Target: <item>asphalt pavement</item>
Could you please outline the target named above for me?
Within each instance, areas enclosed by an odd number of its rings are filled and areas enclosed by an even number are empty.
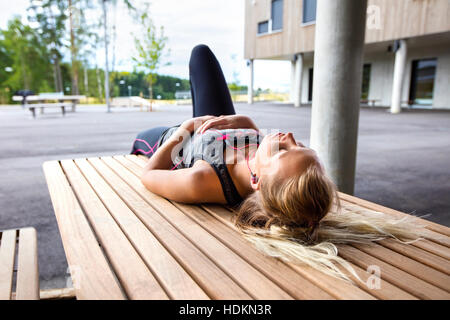
[[[47,160],[64,159],[105,155],[129,154],[137,132],[156,126],[168,126],[175,125],[192,116],[191,105],[160,106],[153,112],[141,112],[137,109],[115,108],[108,114],[105,106],[79,106],[76,113],[67,113],[64,118],[58,110],[47,110],[33,119],[30,112],[18,106],[0,106],[0,230],[34,225],[38,233],[40,278],[42,288],[64,287],[68,276],[65,256],[42,168],[42,163]],[[428,219],[450,227],[450,111],[409,110],[397,115],[389,114],[386,109],[362,108],[360,115],[355,192],[356,196],[402,211],[418,215],[431,214]],[[309,144],[311,107],[295,108],[290,104],[257,103],[251,106],[244,104],[236,104],[236,112],[251,116],[259,127],[293,132],[296,139]]]

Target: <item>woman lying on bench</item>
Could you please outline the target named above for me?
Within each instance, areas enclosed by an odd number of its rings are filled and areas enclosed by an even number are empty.
[[[140,179],[149,190],[168,199],[186,203],[214,203],[227,204],[237,210],[235,219],[237,226],[267,253],[291,260],[301,261],[335,276],[347,278],[338,268],[327,262],[335,261],[342,264],[353,273],[343,259],[339,258],[334,243],[365,242],[388,237],[396,237],[404,239],[416,239],[420,235],[412,220],[401,223],[378,213],[370,212],[339,212],[339,201],[335,185],[328,177],[316,153],[295,140],[293,134],[259,130],[250,118],[242,115],[236,115],[229,91],[219,64],[211,50],[205,44],[193,48],[189,65],[194,118],[184,121],[181,125],[173,127],[158,127],[140,133],[134,143],[132,154],[144,154],[150,158]]]

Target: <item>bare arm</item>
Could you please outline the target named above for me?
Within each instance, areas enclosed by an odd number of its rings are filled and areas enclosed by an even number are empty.
[[[183,142],[186,139],[190,138],[190,134],[195,130],[193,129],[200,126],[206,121],[215,118],[214,116],[204,116],[190,119],[183,122],[182,124],[171,136],[152,156],[145,167],[144,172],[157,169],[169,170],[172,169],[173,162],[172,161],[172,153],[182,147]]]
[[[207,130],[213,128],[221,130],[222,129],[253,129],[258,131],[259,129],[250,117],[243,115],[229,115],[225,116],[222,116],[210,119],[206,121],[197,129],[196,133],[203,133]]]
[[[211,167],[205,166],[195,165],[191,168],[172,170],[172,153],[182,146],[183,139],[190,138],[190,133],[194,130],[195,122],[203,122],[213,117],[211,116],[205,116],[188,120],[183,123],[172,135],[155,153],[149,160],[145,167],[141,176],[141,181],[147,189],[163,197],[176,201],[188,203],[211,202],[225,203],[226,202],[220,188],[220,182]]]
[[[189,203],[203,203],[207,202],[216,203],[226,203],[218,178],[212,168],[205,166],[195,166],[191,168],[185,168],[177,170],[161,170],[159,169],[148,171],[142,175],[141,180],[145,187],[152,192],[168,199],[180,202]]]

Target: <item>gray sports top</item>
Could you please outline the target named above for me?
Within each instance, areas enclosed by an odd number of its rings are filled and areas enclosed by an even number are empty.
[[[255,130],[251,129],[227,129],[223,130],[211,129],[202,134],[192,134],[190,138],[183,142],[182,147],[180,146],[178,156],[172,161],[176,169],[192,167],[196,160],[204,160],[210,164],[219,178],[227,203],[232,207],[238,206],[243,200],[236,188],[228,171],[224,158],[224,150],[227,149],[228,154],[230,150],[245,155],[245,147],[250,146],[255,151],[263,137],[263,136]],[[178,129],[178,125],[167,129],[162,135],[158,144],[158,148]]]

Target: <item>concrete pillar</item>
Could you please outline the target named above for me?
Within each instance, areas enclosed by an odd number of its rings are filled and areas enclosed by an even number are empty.
[[[295,92],[294,94],[295,88],[295,75],[296,57],[295,55],[293,60],[291,60],[291,65],[290,82],[291,86],[290,91],[290,97],[289,101],[292,103],[294,103],[294,98]]]
[[[399,46],[396,52],[395,57],[394,73],[393,78],[393,83],[391,101],[391,110],[390,108],[391,113],[401,113],[401,100],[403,89],[403,85],[405,74],[406,65],[407,57],[407,44],[405,40],[399,40]]]
[[[301,53],[296,55],[295,71],[294,84],[294,89],[295,87],[294,94],[294,106],[296,107],[300,107],[301,105],[302,82],[303,64],[303,54]]]
[[[339,190],[353,195],[356,161],[357,140],[362,77],[364,39],[365,33],[367,0],[319,0],[317,4],[314,68],[313,96],[310,146],[317,152],[325,167],[327,173],[336,184]]]
[[[249,71],[249,75],[248,92],[248,104],[253,104],[253,92],[254,80],[253,59],[250,59],[248,62]]]

